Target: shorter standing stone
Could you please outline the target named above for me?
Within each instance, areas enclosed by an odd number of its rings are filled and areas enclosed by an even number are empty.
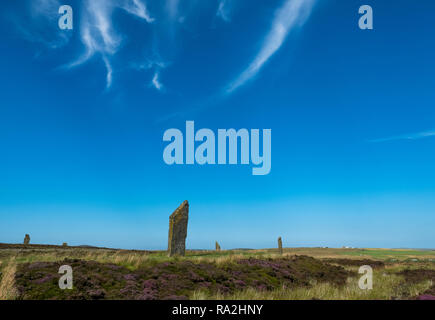
[[[221,248],[218,242],[216,240],[215,248],[216,246],[216,251],[221,251]]]
[[[283,254],[282,239],[280,236],[278,239],[278,248],[279,254],[283,255],[281,254]]]
[[[27,234],[26,233],[24,240],[24,245],[29,245],[30,241],[30,236]]]
[[[62,245],[63,247],[67,247],[68,245],[65,241]]]

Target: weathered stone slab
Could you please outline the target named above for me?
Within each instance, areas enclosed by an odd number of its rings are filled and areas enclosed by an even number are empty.
[[[216,251],[221,251],[221,248],[218,242],[216,240],[215,248],[216,246]]]
[[[173,256],[177,255],[184,256],[185,254],[185,242],[187,235],[188,218],[189,206],[188,201],[184,201],[172,214],[169,219],[169,224],[168,247],[168,256]]]
[[[28,245],[30,242],[30,236],[27,234],[26,233],[24,240],[24,245]]]
[[[278,239],[278,248],[279,254],[283,254],[282,239],[280,236]]]

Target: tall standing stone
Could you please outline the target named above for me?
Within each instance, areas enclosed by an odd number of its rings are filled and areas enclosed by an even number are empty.
[[[218,242],[216,240],[215,248],[216,246],[216,251],[221,251],[221,248]]]
[[[172,214],[169,218],[169,224],[168,247],[168,256],[173,256],[177,255],[184,256],[185,254],[185,242],[187,235],[188,218],[189,206],[188,201],[184,201]]]
[[[278,248],[279,254],[283,254],[282,239],[280,236],[278,239]]]
[[[26,233],[24,240],[24,245],[29,245],[30,241],[30,236],[27,234]]]

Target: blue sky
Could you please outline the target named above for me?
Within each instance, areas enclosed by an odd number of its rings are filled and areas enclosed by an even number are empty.
[[[262,1],[223,0],[155,1],[150,0],[68,1],[74,11],[74,30],[68,31],[58,29],[58,0],[2,1],[0,10],[0,242],[21,242],[27,232],[35,243],[87,244],[121,248],[166,249],[168,217],[183,200],[188,199],[191,207],[187,248],[212,248],[217,239],[223,248],[246,247],[275,247],[277,236],[283,236],[284,246],[435,247],[435,77],[434,4],[430,1],[356,1],[284,0]],[[268,176],[252,176],[250,166],[168,166],[163,161],[163,132],[170,128],[184,129],[187,120],[194,120],[196,128],[247,128],[272,129],[272,170]],[[358,8],[364,4],[372,5],[374,12],[374,30],[360,30]]]

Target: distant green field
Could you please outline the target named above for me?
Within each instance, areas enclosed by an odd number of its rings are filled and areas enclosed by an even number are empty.
[[[380,259],[397,259],[401,260],[414,258],[431,259],[435,259],[435,251],[427,250],[403,250],[397,249],[393,250],[389,249],[363,249],[359,250],[355,250],[341,251],[337,253],[341,255],[369,257]]]

